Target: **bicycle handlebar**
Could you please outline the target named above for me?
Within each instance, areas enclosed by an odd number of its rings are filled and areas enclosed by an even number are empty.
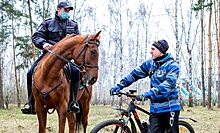
[[[122,95],[124,95],[128,97],[134,98],[138,95],[137,94],[133,94],[137,91],[135,90],[129,90],[129,92],[121,92],[123,91],[116,92],[112,92],[110,89],[110,96],[117,95],[120,97]]]

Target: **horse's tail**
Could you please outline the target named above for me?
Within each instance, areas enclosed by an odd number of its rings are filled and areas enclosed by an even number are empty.
[[[80,126],[82,123],[82,106],[79,100],[78,103],[80,108],[80,112],[78,113],[76,113],[75,117],[76,115],[76,130],[80,131],[78,130],[80,130]]]

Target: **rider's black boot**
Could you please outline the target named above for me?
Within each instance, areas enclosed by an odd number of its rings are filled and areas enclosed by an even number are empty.
[[[70,98],[68,108],[68,112],[77,113],[81,112],[80,111],[80,108],[78,102],[76,100],[78,92],[80,81],[77,82],[72,84],[70,82],[71,87],[70,88]]]
[[[21,110],[23,114],[31,114],[35,115],[36,113],[34,108],[34,104],[35,100],[33,96],[31,86],[27,85],[28,87],[27,86],[28,90],[28,101]]]

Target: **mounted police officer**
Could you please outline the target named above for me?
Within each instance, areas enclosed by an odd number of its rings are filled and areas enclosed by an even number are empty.
[[[32,40],[36,47],[43,50],[43,54],[36,60],[27,74],[27,83],[28,97],[28,101],[21,110],[23,114],[36,114],[34,107],[34,103],[35,101],[32,92],[32,87],[31,89],[32,83],[32,74],[34,69],[42,58],[47,53],[46,50],[49,49],[58,42],[63,39],[66,35],[71,34],[80,34],[78,27],[78,24],[74,21],[69,19],[69,14],[70,10],[73,10],[73,7],[68,5],[67,2],[61,2],[57,5],[57,9],[55,14],[55,18],[48,19],[41,23],[39,27],[32,37]],[[75,75],[70,80],[71,87],[70,88],[70,101],[68,107],[68,111],[71,112],[75,113],[79,112],[79,106],[77,102],[76,101],[76,97],[78,92],[80,80],[80,73],[79,69],[74,66],[70,64],[69,64],[64,67],[69,70],[70,70],[70,75]]]

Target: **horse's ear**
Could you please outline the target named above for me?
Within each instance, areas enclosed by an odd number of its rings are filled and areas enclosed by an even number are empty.
[[[95,34],[93,39],[97,39],[96,38],[99,39],[100,39],[99,35],[101,32],[101,30]],[[97,37],[98,37],[99,38],[97,38]]]
[[[98,36],[97,39],[100,40],[100,37],[102,36]]]

